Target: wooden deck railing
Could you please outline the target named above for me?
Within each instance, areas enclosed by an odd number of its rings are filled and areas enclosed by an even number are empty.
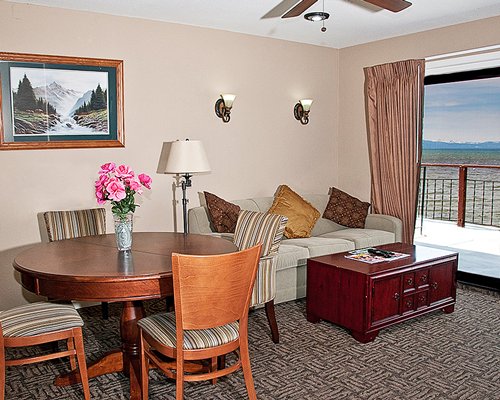
[[[500,227],[500,180],[494,178],[488,179],[468,179],[468,169],[488,169],[500,172],[500,165],[448,164],[422,163],[419,199],[417,214],[421,219],[428,218],[442,220],[456,221],[458,226],[462,227],[467,223]],[[429,167],[436,168],[449,168],[458,169],[458,178],[427,178]]]

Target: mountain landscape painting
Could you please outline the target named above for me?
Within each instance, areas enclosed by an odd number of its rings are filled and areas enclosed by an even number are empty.
[[[10,67],[10,73],[13,131],[14,136],[32,136],[45,135],[49,136],[68,135],[107,135],[109,131],[108,72],[67,69],[54,69],[31,67]]]

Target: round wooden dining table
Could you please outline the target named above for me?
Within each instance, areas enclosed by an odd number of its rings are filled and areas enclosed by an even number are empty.
[[[122,308],[120,325],[121,349],[112,350],[88,367],[89,378],[122,370],[130,378],[130,399],[140,399],[140,365],[138,320],[145,316],[142,300],[157,299],[173,295],[171,260],[172,253],[200,255],[222,254],[237,251],[236,247],[231,241],[205,235],[160,232],[154,233],[138,232],[133,234],[133,245],[131,251],[117,251],[114,234],[85,237],[38,244],[20,253],[13,261],[14,268],[20,273],[22,285],[27,290],[36,294],[59,300],[68,300],[110,302],[122,302]],[[78,382],[79,373],[71,373],[55,379],[57,385],[66,385]]]

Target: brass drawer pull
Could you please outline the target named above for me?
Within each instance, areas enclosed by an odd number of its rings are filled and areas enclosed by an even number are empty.
[[[437,282],[433,282],[431,285],[431,286],[434,290],[438,288],[438,283]]]
[[[406,282],[408,286],[411,286],[413,284],[413,280],[412,278],[408,278]]]
[[[393,297],[395,300],[399,300],[400,296],[400,294],[399,293],[395,293]]]

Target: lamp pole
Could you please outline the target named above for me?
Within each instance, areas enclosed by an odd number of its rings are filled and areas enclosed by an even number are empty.
[[[186,192],[187,187],[191,187],[191,179],[189,179],[193,176],[187,173],[182,175],[184,179],[181,184],[182,191],[182,195],[183,217],[184,234],[188,234],[188,220],[187,207],[189,200],[187,199]]]

